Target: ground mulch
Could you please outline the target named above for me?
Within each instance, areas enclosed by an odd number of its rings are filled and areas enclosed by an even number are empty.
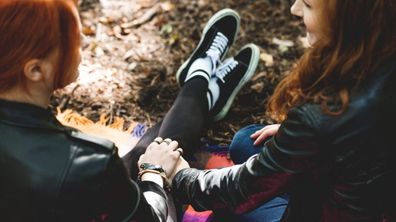
[[[239,93],[229,113],[225,119],[209,126],[205,138],[216,143],[229,143],[234,133],[243,126],[254,123],[273,123],[265,114],[265,104],[279,81],[295,63],[304,50],[303,40],[304,30],[300,21],[292,16],[289,11],[289,0],[262,0],[254,1],[224,0],[220,1],[202,0],[185,0],[175,1],[153,0],[83,0],[81,4],[80,11],[84,34],[88,37],[83,49],[83,61],[80,67],[80,77],[77,82],[55,93],[51,100],[51,108],[72,109],[93,120],[98,120],[101,114],[107,114],[110,122],[116,117],[123,117],[126,121],[126,125],[137,122],[151,126],[162,118],[170,107],[179,90],[175,75],[178,68],[194,49],[201,36],[201,32],[206,23],[215,12],[223,8],[232,8],[241,15],[241,28],[237,40],[228,55],[235,54],[244,44],[255,43],[261,48],[261,60],[254,77]]]

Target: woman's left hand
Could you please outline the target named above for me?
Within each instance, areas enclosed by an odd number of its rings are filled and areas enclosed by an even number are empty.
[[[182,153],[182,149],[178,147],[178,142],[167,138],[167,139],[162,140],[162,138],[157,137],[147,148],[145,154],[141,155],[138,162],[139,167],[143,163],[149,163],[157,165],[161,165],[165,172],[168,177],[171,176]]]
[[[252,144],[255,145],[255,146],[260,144],[267,138],[276,134],[280,126],[280,124],[271,124],[273,125],[268,125],[257,131],[250,136],[253,139],[255,139],[254,143]]]

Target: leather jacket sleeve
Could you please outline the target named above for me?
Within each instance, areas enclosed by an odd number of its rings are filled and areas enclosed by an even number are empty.
[[[163,222],[167,221],[168,213],[167,196],[163,188],[153,182],[147,181],[143,181],[138,183],[141,190],[141,194],[140,201],[136,214],[132,217],[134,221],[139,221],[143,222],[148,221],[159,222]]]
[[[125,168],[121,159],[115,154],[110,162],[107,174],[108,176],[108,184],[105,188],[106,198],[105,202],[110,213],[113,212],[109,215],[113,221],[131,221],[129,220],[138,221],[166,221],[167,215],[168,214],[167,197],[163,188],[153,182],[147,181],[139,182],[137,183],[129,179]]]
[[[277,195],[284,193],[289,186],[292,185],[301,174],[314,168],[321,163],[320,153],[318,148],[319,144],[312,119],[307,116],[307,110],[302,107],[291,110],[287,119],[282,123],[280,128],[276,135],[266,142],[259,154],[251,157],[248,161],[243,164],[221,169],[205,170],[205,171],[194,169],[184,169],[177,173],[173,181],[173,185],[175,192],[175,197],[184,203],[191,203],[196,210],[221,209],[229,209],[237,213],[243,213],[255,208],[264,202],[271,199]]]

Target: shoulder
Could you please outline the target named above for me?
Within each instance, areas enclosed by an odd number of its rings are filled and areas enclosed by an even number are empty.
[[[298,142],[304,143],[316,141],[318,136],[320,133],[320,129],[318,126],[318,120],[320,117],[320,110],[317,106],[310,104],[303,104],[305,105],[295,107],[290,110],[286,119],[282,123],[276,135],[276,139],[279,142],[283,142],[286,144],[294,144]]]
[[[339,124],[337,124],[340,120],[341,116],[336,116],[325,113],[321,106],[319,104],[311,103],[306,103],[299,106],[292,108],[289,112],[286,119],[282,124],[286,131],[291,131],[295,133],[304,137],[316,138],[316,140],[324,142],[332,134],[336,131]]]
[[[73,129],[69,130],[67,130],[66,134],[71,141],[77,144],[78,144],[82,145],[86,147],[90,147],[103,150],[103,151],[107,151],[111,152],[115,151],[116,148],[114,143],[110,140],[99,137],[89,134],[84,133],[80,131]]]
[[[105,175],[104,173],[109,171],[112,167],[114,162],[114,159],[118,157],[117,150],[113,142],[105,139],[81,132],[81,131],[71,128],[67,128],[63,133],[62,139],[57,141],[62,142],[64,148],[62,152],[67,152],[67,155],[63,158],[67,158],[68,168],[65,175],[68,176],[64,179],[73,178],[73,180],[83,182],[85,177],[94,177],[96,176],[101,177]],[[87,169],[91,169],[88,172]]]
[[[68,173],[75,174],[79,174],[80,170],[88,168],[92,169],[90,172],[94,174],[101,175],[105,171],[109,170],[112,166],[114,161],[113,160],[118,156],[117,152],[117,148],[115,147],[114,143],[106,139],[95,136],[88,134],[82,132],[74,129],[66,130],[66,136],[68,141],[69,163],[72,168]]]
[[[305,104],[298,106],[295,107],[290,110],[285,121],[286,122],[292,122],[296,124],[308,126],[311,128],[318,128],[318,125],[323,115],[323,111],[320,106],[321,105],[310,103],[305,103]]]
[[[95,178],[96,181],[104,181],[108,177],[110,172],[114,168],[115,160],[119,159],[115,145],[109,140],[98,137],[73,129],[67,129],[66,134],[67,140],[66,149],[68,153],[67,160],[67,167],[64,173],[63,183],[70,184],[71,180],[75,187],[86,188],[91,187],[93,193],[97,184],[92,184],[86,181],[86,178]]]

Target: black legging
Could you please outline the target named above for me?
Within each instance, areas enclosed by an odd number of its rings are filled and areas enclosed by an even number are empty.
[[[134,148],[122,158],[127,165],[132,179],[136,179],[138,171],[137,163],[141,154],[145,153],[146,148],[156,137],[169,138],[178,141],[179,147],[183,148],[184,152],[183,156],[187,159],[189,159],[198,147],[199,141],[205,124],[208,118],[208,105],[206,95],[208,83],[204,78],[193,78],[184,84],[172,106],[165,116],[163,120],[155,125],[146,132],[138,142]]]

